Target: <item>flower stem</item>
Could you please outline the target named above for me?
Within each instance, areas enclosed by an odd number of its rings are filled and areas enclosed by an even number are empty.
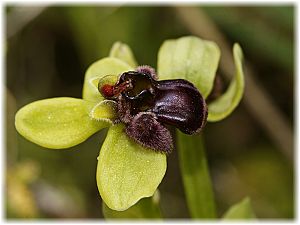
[[[177,131],[177,147],[179,154],[180,167],[185,191],[186,198],[191,217],[195,219],[198,218],[215,218],[216,216],[214,199],[213,192],[206,159],[204,146],[202,136],[189,136]]]

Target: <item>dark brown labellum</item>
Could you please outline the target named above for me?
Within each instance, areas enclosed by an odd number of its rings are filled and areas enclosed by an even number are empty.
[[[176,80],[165,80],[157,82],[155,93],[154,104],[151,110],[157,117],[159,121],[176,127],[186,134],[193,134],[199,132],[205,124],[207,117],[207,111],[206,104],[203,98],[195,86],[188,81],[181,79]]]
[[[173,148],[172,137],[169,131],[162,124],[158,122],[154,114],[147,112],[139,112],[133,119],[126,128],[126,132],[129,136],[133,138],[140,144],[146,147],[153,149],[157,151],[162,151],[166,153],[171,153]]]
[[[132,138],[140,144],[151,149],[166,153],[170,153],[173,149],[172,138],[170,133],[164,125],[165,124],[174,126],[186,134],[194,134],[200,132],[207,120],[207,107],[204,99],[200,93],[194,85],[186,80],[181,79],[157,81],[154,69],[148,66],[137,67],[136,71],[129,71],[122,74],[116,84],[110,87],[99,87],[99,90],[106,98],[115,100],[118,104],[118,113],[120,122],[126,123],[126,133]]]

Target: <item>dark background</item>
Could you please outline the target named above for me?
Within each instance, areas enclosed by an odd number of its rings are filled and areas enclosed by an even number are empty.
[[[234,42],[240,43],[244,52],[247,68],[251,71],[245,75],[256,80],[250,84],[246,82],[246,93],[242,102],[230,117],[218,123],[208,123],[204,131],[208,161],[213,183],[219,217],[232,205],[246,196],[250,196],[254,210],[258,218],[294,218],[294,161],[293,157],[294,97],[294,23],[295,9],[293,5],[266,6],[242,5],[236,6],[206,5],[194,5],[193,9],[208,20],[192,19],[193,23],[188,22],[192,14],[182,6],[161,5],[125,6],[118,5],[108,6],[103,5],[45,6],[41,5],[21,7],[17,5],[5,5],[6,30],[3,53],[5,61],[6,133],[6,216],[10,218],[102,218],[101,199],[98,193],[95,176],[97,157],[106,131],[95,134],[84,143],[66,150],[51,150],[40,147],[26,140],[17,133],[14,127],[14,115],[19,108],[35,100],[62,96],[81,97],[84,74],[89,65],[100,58],[107,56],[112,45],[116,41],[127,43],[132,49],[139,64],[146,64],[156,67],[157,53],[164,40],[193,34],[203,38],[210,36],[220,46],[222,53],[226,46],[231,48]],[[165,218],[189,218],[184,195],[176,150],[168,159],[168,170],[159,188],[161,196],[161,208]],[[227,81],[224,75],[224,71],[221,67],[218,71],[226,85]],[[267,99],[268,104],[259,105],[260,99]],[[253,94],[258,89],[263,91],[258,96]],[[218,35],[222,36],[224,42],[219,43]],[[218,33],[211,32],[212,27],[217,29]]]

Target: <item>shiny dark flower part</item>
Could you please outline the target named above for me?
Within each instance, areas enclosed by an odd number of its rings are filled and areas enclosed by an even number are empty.
[[[165,125],[173,125],[184,133],[189,134],[199,133],[205,124],[207,119],[207,107],[204,99],[200,93],[194,85],[188,81],[183,79],[165,80],[158,81],[154,69],[148,66],[142,66],[133,71],[129,71],[122,74],[115,85],[101,84],[98,88],[100,92],[106,99],[110,99],[116,101],[118,106],[118,122],[123,122],[126,126],[126,130],[127,135],[140,144],[151,149],[165,153],[170,153],[173,148],[173,143],[171,134]]]

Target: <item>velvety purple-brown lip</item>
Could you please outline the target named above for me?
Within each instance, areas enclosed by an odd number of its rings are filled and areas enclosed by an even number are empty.
[[[154,79],[158,76],[152,74],[155,69],[148,69],[143,67],[142,70],[130,71],[123,73],[114,87],[115,90],[122,90],[112,97],[118,103],[118,109],[119,121],[125,123],[127,135],[143,146],[166,153],[170,153],[173,148],[173,144],[171,136],[168,130],[164,125],[171,125],[177,128],[187,134],[194,134],[201,131],[206,122],[207,116],[207,108],[205,100],[195,86],[188,81],[183,79],[165,80],[158,81]],[[111,96],[106,97],[111,98]]]
[[[185,80],[181,79],[177,79],[175,80],[166,80],[158,81],[156,87],[156,93],[154,100],[154,105],[151,110],[157,117],[159,121],[176,127],[186,134],[193,134],[200,131],[205,123],[207,113],[207,109],[205,101],[200,93],[197,89],[193,84]]]

